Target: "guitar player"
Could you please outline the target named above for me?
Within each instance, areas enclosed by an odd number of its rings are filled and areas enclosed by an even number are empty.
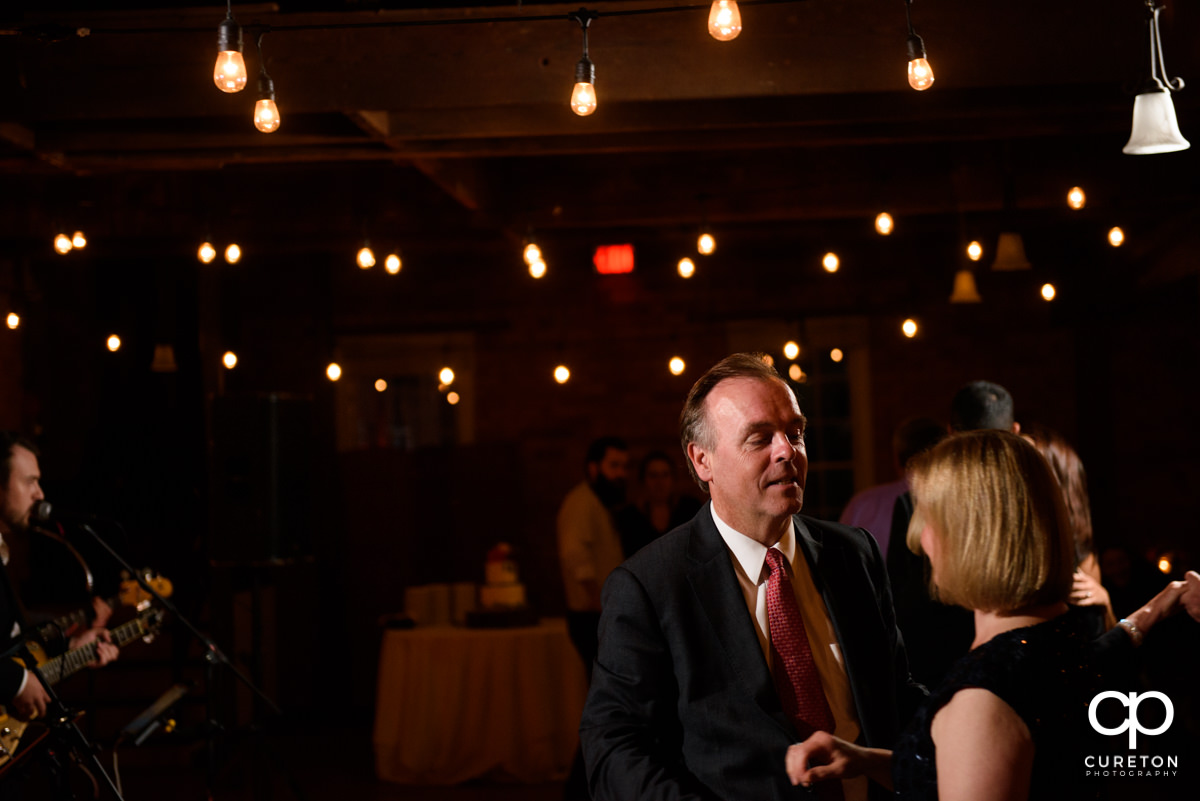
[[[18,554],[28,549],[18,546],[27,545],[31,512],[35,503],[43,499],[36,445],[12,432],[0,432],[0,652],[7,651],[23,639],[24,617],[11,572],[28,566],[21,564]],[[21,665],[9,659],[0,660],[0,701],[15,718],[26,720],[45,714],[49,698],[41,683]],[[98,607],[99,614],[91,628],[71,638],[68,647],[75,648],[96,641],[97,660],[92,665],[98,667],[117,659],[118,649],[111,642],[108,630],[102,627],[107,610]]]

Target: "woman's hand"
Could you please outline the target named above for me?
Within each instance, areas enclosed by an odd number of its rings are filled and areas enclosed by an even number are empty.
[[[1077,606],[1102,606],[1105,610],[1105,621],[1106,627],[1110,627],[1117,622],[1112,611],[1110,597],[1108,592],[1097,578],[1086,572],[1076,569],[1073,578],[1073,585],[1068,599],[1070,604]]]
[[[819,730],[803,742],[790,746],[786,755],[786,771],[793,785],[799,784],[807,787],[816,782],[854,778],[863,775],[868,775],[890,789],[891,751],[861,747]]]

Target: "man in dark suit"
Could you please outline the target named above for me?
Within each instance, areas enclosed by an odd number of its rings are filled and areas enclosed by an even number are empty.
[[[799,516],[807,470],[803,418],[793,393],[759,354],[736,354],[716,365],[693,386],[681,417],[681,438],[692,474],[712,498],[692,521],[657,539],[611,574],[604,589],[599,652],[580,730],[593,796],[598,801],[649,799],[714,799],[766,801],[806,797],[808,789],[791,786],[784,769],[786,748],[819,728],[867,745],[889,747],[924,691],[909,679],[906,654],[893,617],[887,574],[872,536],[861,530]],[[866,781],[861,779],[838,788],[851,801],[868,797]]]

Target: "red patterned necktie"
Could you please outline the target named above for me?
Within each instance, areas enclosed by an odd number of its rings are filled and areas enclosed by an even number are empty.
[[[766,561],[770,571],[767,588],[767,603],[771,653],[774,666],[774,682],[785,712],[793,722],[801,738],[805,739],[817,730],[833,733],[835,727],[833,717],[823,690],[789,576],[784,566],[785,557],[776,547],[767,550]]]

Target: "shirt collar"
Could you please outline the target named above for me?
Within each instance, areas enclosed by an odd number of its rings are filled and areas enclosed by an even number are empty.
[[[737,531],[720,518],[711,503],[710,510],[718,531],[747,577],[757,585],[763,581],[763,567],[768,549],[757,541]],[[789,564],[793,563],[796,548],[795,519],[789,519],[789,525],[779,542],[774,546],[780,550]]]

